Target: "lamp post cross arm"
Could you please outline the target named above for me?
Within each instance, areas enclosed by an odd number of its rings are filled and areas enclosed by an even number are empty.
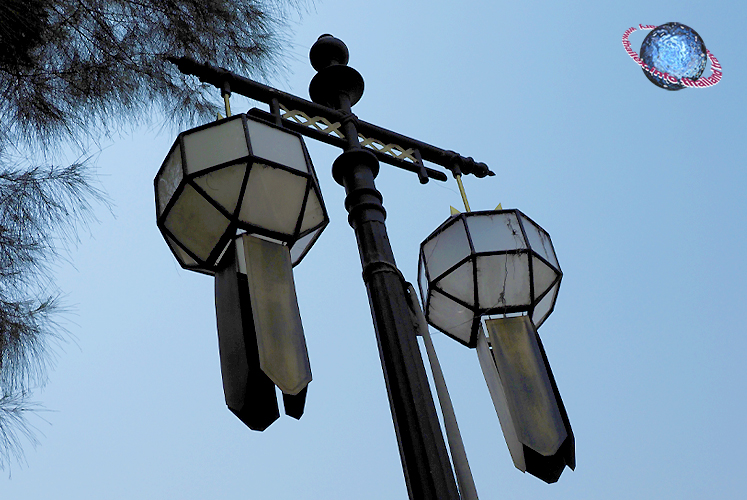
[[[227,87],[233,92],[270,105],[273,114],[256,109],[251,112],[258,117],[275,121],[279,114],[283,126],[309,137],[345,149],[348,144],[343,134],[336,131],[344,120],[352,118],[362,139],[362,145],[375,154],[380,161],[418,174],[422,184],[431,179],[447,181],[445,173],[423,166],[423,160],[445,168],[454,173],[455,169],[463,174],[472,174],[480,178],[494,175],[487,165],[449,150],[445,150],[364,121],[332,107],[322,105],[279,90],[207,63],[201,63],[189,57],[169,57],[168,60],[175,64],[182,74],[196,76],[203,82],[214,86],[222,91]]]

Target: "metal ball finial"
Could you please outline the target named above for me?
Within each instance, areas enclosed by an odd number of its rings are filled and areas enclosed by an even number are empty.
[[[329,34],[322,34],[311,48],[309,56],[311,63],[315,70],[319,71],[333,65],[347,65],[349,58],[349,52],[347,46],[339,39]]]
[[[313,102],[338,109],[344,109],[350,113],[349,108],[359,101],[363,93],[364,87],[364,81],[360,74],[355,69],[348,66],[349,54],[347,46],[339,39],[329,34],[325,34],[320,36],[311,48],[309,56],[312,66],[318,71],[310,83],[309,90],[310,97]]]

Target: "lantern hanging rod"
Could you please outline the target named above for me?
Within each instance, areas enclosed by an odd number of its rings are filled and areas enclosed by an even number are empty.
[[[464,157],[452,151],[445,150],[358,119],[353,115],[315,103],[206,63],[201,63],[189,57],[167,57],[183,74],[196,76],[202,81],[222,90],[228,87],[231,92],[268,104],[273,113],[266,113],[265,118],[280,118],[283,125],[308,137],[344,148],[348,145],[344,138],[280,116],[280,106],[284,106],[287,112],[299,112],[315,119],[328,120],[327,129],[337,130],[334,124],[354,119],[359,133],[367,138],[364,145],[376,144],[380,147],[368,147],[380,160],[393,166],[417,173],[422,183],[427,182],[429,178],[445,182],[448,178],[443,172],[425,167],[422,162],[426,161],[446,168],[454,174],[472,174],[480,178],[495,175],[485,163],[477,162],[472,157]],[[254,113],[260,116],[265,113],[258,111]]]

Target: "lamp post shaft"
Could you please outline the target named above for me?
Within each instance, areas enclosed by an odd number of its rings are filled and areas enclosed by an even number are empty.
[[[310,94],[343,113],[342,127],[348,146],[333,164],[333,178],[346,189],[345,206],[349,214],[348,220],[355,233],[375,329],[380,356],[409,497],[413,500],[459,500],[459,495],[454,475],[447,452],[417,341],[417,330],[407,300],[407,292],[404,278],[396,266],[385,224],[386,213],[382,203],[382,195],[376,188],[374,180],[379,171],[379,161],[373,153],[360,147],[355,117],[350,109],[362,93],[363,81],[358,72],[346,66],[348,50],[341,41],[328,36],[322,36],[312,49],[312,64],[319,71],[311,83]],[[333,64],[325,64],[325,55],[328,62],[337,59]]]
[[[374,155],[362,149],[350,148],[335,161],[334,170],[336,180],[345,187],[347,195],[345,202],[349,215],[349,222],[356,235],[363,271],[363,277],[367,290],[392,414],[409,495],[411,499],[458,499],[459,495],[437,416],[416,337],[417,333],[406,298],[404,280],[395,263],[384,220],[385,214],[380,193],[376,190],[374,179],[379,164]]]

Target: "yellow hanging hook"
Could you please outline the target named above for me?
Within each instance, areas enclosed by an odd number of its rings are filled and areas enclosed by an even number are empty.
[[[225,110],[226,112],[226,116],[229,117],[232,115],[230,105],[230,98],[231,92],[229,82],[225,81],[221,89],[221,93],[224,99]]]
[[[461,178],[462,174],[460,172],[459,174],[455,174],[454,176],[457,182],[460,192],[465,208],[467,212],[471,212],[471,210],[469,204],[463,184]]]

